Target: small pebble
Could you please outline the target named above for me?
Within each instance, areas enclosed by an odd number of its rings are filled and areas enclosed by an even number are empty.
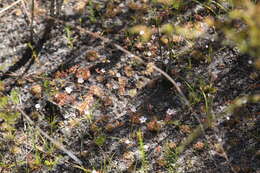
[[[226,117],[227,120],[231,120],[230,119],[229,115],[228,117]]]
[[[169,108],[166,113],[169,115],[173,115],[177,113],[178,112],[174,109],[171,109]]]
[[[124,3],[120,3],[119,6],[120,7],[122,8],[125,7]]]
[[[35,107],[36,109],[40,109],[41,105],[40,104],[36,104]]]
[[[81,84],[84,83],[84,79],[82,78],[78,78],[77,82]]]
[[[73,90],[71,87],[66,87],[65,90],[69,95]]]
[[[129,54],[128,56],[129,58],[133,58],[135,56],[133,54]]]
[[[166,58],[164,61],[164,64],[168,64],[169,62],[168,58],[167,60]]]
[[[118,77],[121,77],[121,75],[122,74],[118,73],[117,72],[116,77],[120,78]]]
[[[135,107],[131,107],[131,111],[134,112],[136,112],[136,108]]]
[[[141,118],[139,119],[141,123],[145,123],[147,119],[146,117],[142,116],[143,117],[139,117]]]
[[[102,68],[100,71],[103,73],[107,72],[106,71],[106,70]]]
[[[132,142],[130,140],[126,139],[125,142],[125,144],[130,144]]]

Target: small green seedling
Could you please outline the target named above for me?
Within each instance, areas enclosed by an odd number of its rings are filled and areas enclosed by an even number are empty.
[[[139,151],[140,153],[142,166],[141,167],[141,172],[145,173],[149,171],[147,170],[148,166],[148,163],[146,154],[143,140],[143,134],[141,130],[140,129],[137,133],[137,137],[139,145]]]
[[[66,26],[65,29],[66,34],[67,44],[69,48],[73,48],[73,44],[74,40],[72,37],[71,30],[70,26]]]
[[[100,135],[97,137],[96,137],[94,141],[96,145],[100,147],[104,145],[106,141],[106,136],[102,134]]]

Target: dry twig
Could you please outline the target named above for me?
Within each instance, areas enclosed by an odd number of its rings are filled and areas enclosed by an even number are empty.
[[[21,114],[25,117],[28,122],[32,125],[46,138],[52,143],[59,149],[63,151],[65,153],[78,164],[81,165],[83,165],[82,161],[78,158],[70,151],[65,148],[65,146],[54,139],[52,138],[46,133],[38,126],[34,123],[31,119],[22,109],[18,107],[17,109],[19,110]]]
[[[10,9],[22,1],[24,0],[18,0],[14,2],[10,5],[4,8],[0,11],[0,16],[2,16],[4,12]]]
[[[129,56],[134,58],[142,64],[147,64],[142,58],[132,53],[118,44],[115,43],[111,40],[105,37],[104,37],[97,33],[92,32],[86,29],[79,26],[71,26],[79,30],[80,32],[85,33],[97,39],[99,39],[106,43],[107,43],[114,46],[115,47],[119,50],[123,52]],[[161,74],[169,80],[173,85],[184,101],[187,106],[190,106],[190,104],[188,100],[181,90],[180,88],[174,80],[165,72],[161,69],[155,65],[153,65],[154,70],[155,70]],[[69,23],[56,18],[50,17],[49,18],[54,20],[65,25],[72,25]]]

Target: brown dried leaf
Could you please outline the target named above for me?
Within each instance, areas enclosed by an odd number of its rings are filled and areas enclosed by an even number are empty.
[[[232,168],[236,171],[234,172],[241,172],[242,168],[241,170],[241,165],[238,165],[232,164]]]
[[[135,97],[137,94],[137,89],[131,89],[129,90],[128,91],[128,95],[131,97]]]
[[[162,147],[160,145],[155,148],[155,152],[158,154],[162,152]]]
[[[104,92],[103,91],[101,87],[100,89],[100,87],[96,85],[92,85],[90,88],[90,94],[92,94],[96,96],[100,97],[104,96]]]
[[[117,70],[112,70],[112,69],[108,71],[108,74],[112,76],[116,76],[117,72]]]
[[[137,1],[138,2],[131,1],[128,3],[128,7],[133,10],[140,11],[146,11],[148,8],[147,4],[143,4]]]
[[[160,38],[160,40],[164,45],[168,45],[170,41],[168,36],[164,35]]]
[[[112,132],[115,127],[112,123],[108,123],[105,127],[106,131],[111,132]]]
[[[99,126],[98,127],[96,123],[94,123],[90,125],[90,131],[94,133],[96,133],[100,131],[101,130]]]
[[[136,87],[139,89],[142,89],[146,84],[144,81],[140,80],[139,79],[136,83]]]
[[[140,124],[141,123],[140,119],[140,115],[136,113],[134,113],[131,117],[131,122],[135,124]]]
[[[69,95],[65,93],[58,93],[54,96],[54,100],[58,105],[62,106],[66,104],[70,104],[75,102],[75,98],[74,97]]]
[[[124,77],[119,77],[118,79],[119,89],[119,93],[120,95],[124,95],[125,93],[125,88],[127,84],[127,79]]]
[[[109,83],[106,83],[106,87],[111,90],[112,88],[113,90],[113,84],[111,82],[107,82]]]
[[[79,68],[79,65],[75,65],[71,67],[67,70],[69,74],[70,73],[71,74],[72,72],[72,74],[76,73],[78,68]]]
[[[32,94],[36,95],[40,95],[42,93],[42,89],[41,85],[37,84],[35,86],[34,84],[31,88],[31,90]]]
[[[164,120],[166,123],[171,121],[173,117],[171,116],[173,115],[166,114],[165,118],[164,119]]]
[[[118,80],[119,87],[125,87],[127,84],[127,80],[128,82],[127,78],[123,77],[119,77]]]
[[[145,50],[144,49],[144,44],[142,42],[138,42],[134,44],[137,49],[141,51]]]
[[[112,132],[115,128],[121,127],[123,124],[123,122],[120,122],[116,120],[112,122],[107,124],[105,127],[105,128],[108,132]]]
[[[199,141],[197,143],[193,145],[194,149],[198,150],[202,150],[204,147],[204,143]]]
[[[184,38],[182,36],[178,35],[172,35],[171,40],[172,42],[177,43],[184,41]]]
[[[39,3],[39,1],[35,1],[34,7],[35,5],[34,10],[34,14],[36,17],[41,16],[43,16],[47,14],[47,10],[43,8],[42,9],[42,4]]]
[[[77,108],[82,115],[84,113],[84,111],[89,110],[94,103],[94,98],[92,94],[88,94],[90,95],[85,96],[85,98],[83,102],[77,106]]]
[[[179,35],[171,34],[171,36],[163,35],[160,39],[160,40],[163,44],[167,45],[170,43],[168,42],[177,43],[184,41],[183,37]]]
[[[19,8],[15,9],[14,9],[12,13],[16,15],[17,16],[21,16],[23,14],[21,9],[17,9]]]
[[[212,27],[210,26],[214,26],[215,22],[213,17],[209,16],[208,16],[203,20],[208,26]]]
[[[94,61],[98,59],[99,55],[97,51],[93,50],[91,50],[87,52],[86,59],[90,61]]]
[[[101,83],[102,82],[105,80],[104,76],[100,75],[98,75],[97,77],[96,75],[96,80]]]
[[[62,71],[57,71],[54,76],[56,78],[64,78],[68,76],[68,74],[66,72]]]
[[[82,12],[85,8],[88,2],[88,0],[78,0],[74,8],[77,12]]]
[[[118,91],[119,91],[119,95],[124,95],[125,93],[125,88],[121,87],[120,87]]]
[[[21,147],[16,146],[12,146],[10,149],[10,152],[13,154],[21,154],[22,152]]]
[[[104,101],[104,105],[107,106],[109,106],[113,104],[112,97],[111,99],[108,95],[103,101]]]
[[[132,77],[134,73],[134,72],[131,66],[125,66],[124,69],[124,71],[127,77]]]
[[[147,122],[147,126],[148,130],[155,132],[159,131],[161,129],[161,125],[159,124],[157,120],[154,120],[150,121],[148,124]]]
[[[108,17],[114,17],[122,11],[120,7],[116,5],[112,2],[109,2],[106,8],[105,16]]]
[[[145,69],[144,74],[149,75],[150,75],[154,72],[154,68],[152,67],[154,67],[154,63],[150,62],[152,63],[148,63],[146,67],[146,71]]]
[[[160,158],[156,160],[156,162],[158,165],[163,167],[167,165],[167,161],[165,159],[161,158]]]
[[[123,159],[127,160],[131,160],[134,161],[135,157],[134,158],[134,153],[130,151],[129,152],[125,152],[123,155]]]
[[[69,119],[68,123],[69,125],[68,126],[69,128],[73,128],[77,127],[80,123],[80,119],[78,118],[74,119]]]
[[[220,154],[223,154],[224,152],[224,150],[221,144],[218,143],[214,145],[215,151]]]
[[[187,125],[181,125],[180,128],[181,132],[186,133],[190,133],[191,131],[190,127]]]
[[[170,149],[175,149],[177,146],[178,145],[174,142],[170,142],[169,141],[168,146]]]
[[[91,75],[90,70],[87,68],[81,68],[77,70],[76,75],[77,78],[81,78],[85,80],[89,79]]]

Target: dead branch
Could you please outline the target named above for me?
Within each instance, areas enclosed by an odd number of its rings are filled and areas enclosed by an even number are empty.
[[[71,26],[79,30],[80,32],[85,33],[97,39],[99,39],[106,43],[107,43],[114,46],[115,47],[119,50],[123,52],[129,56],[132,57],[138,61],[142,64],[148,65],[147,64],[141,57],[136,55],[124,48],[118,44],[115,43],[111,40],[105,37],[100,35],[100,34],[92,32],[86,29],[79,26],[72,25],[74,26]],[[155,65],[153,65],[154,70],[158,72],[168,79],[173,85],[184,101],[187,106],[190,106],[190,104],[188,100],[181,90],[179,86],[177,84],[173,78],[172,78],[165,72],[161,69]],[[49,17],[49,18],[54,20],[65,25],[71,25],[70,23],[63,21],[59,19],[53,17]]]
[[[1,10],[0,11],[0,16],[2,16],[4,12],[12,8],[16,5],[22,1],[24,0],[18,0],[14,2],[10,5],[6,7]]]
[[[78,164],[81,165],[83,165],[82,161],[72,153],[72,151],[67,150],[64,145],[60,143],[54,139],[52,138],[46,133],[38,126],[34,123],[28,115],[19,107],[16,108],[19,110],[19,111],[31,125],[32,125],[46,138],[52,143],[59,149],[63,151],[65,153]]]

